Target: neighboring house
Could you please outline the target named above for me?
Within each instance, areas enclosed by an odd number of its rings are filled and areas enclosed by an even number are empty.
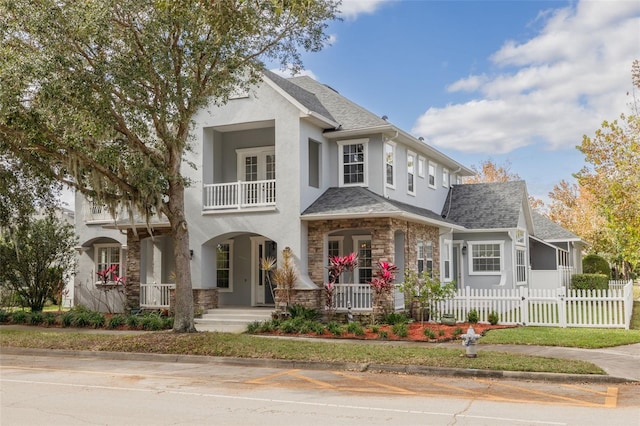
[[[197,165],[197,169],[185,166],[182,173],[194,184],[185,191],[185,208],[190,227],[192,285],[196,302],[200,307],[274,305],[274,301],[259,259],[279,256],[286,246],[292,250],[300,277],[293,295],[293,302],[321,307],[321,289],[327,278],[328,256],[356,252],[360,260],[357,270],[340,278],[341,283],[365,283],[371,279],[377,260],[388,260],[400,266],[399,281],[404,268],[428,270],[445,282],[454,280],[460,285],[485,287],[529,285],[530,239],[536,234],[524,183],[473,185],[457,185],[474,172],[422,141],[340,95],[337,91],[308,77],[283,78],[266,71],[263,84],[231,99],[225,106],[206,106],[195,116],[193,149],[185,159]],[[149,226],[118,219],[115,223],[106,212],[77,196],[77,227],[82,246],[81,271],[75,286],[89,289],[96,282],[95,271],[115,263],[126,274],[128,307],[164,305],[173,270],[173,244],[167,236],[167,224],[159,220]],[[493,194],[496,200],[485,209],[473,203],[486,201]],[[469,221],[472,213],[480,214],[485,220]]]

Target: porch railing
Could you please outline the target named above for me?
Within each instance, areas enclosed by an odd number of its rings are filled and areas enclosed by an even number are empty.
[[[349,303],[353,312],[364,312],[373,310],[373,300],[371,286],[368,284],[336,284],[333,299],[333,309],[338,312],[348,311]],[[394,310],[400,310],[404,309],[404,293],[399,289],[399,285],[394,286]]]
[[[170,290],[175,288],[175,284],[170,283],[168,284],[159,284],[154,283],[150,284],[140,284],[140,308],[169,308],[170,302]]]
[[[226,209],[237,209],[263,207],[275,206],[276,202],[276,180],[261,180],[248,182],[242,181],[229,183],[209,184],[203,185],[203,207],[205,210]]]

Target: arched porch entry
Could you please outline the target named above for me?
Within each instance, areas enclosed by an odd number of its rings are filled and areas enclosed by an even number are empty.
[[[235,232],[221,235],[211,239],[202,245],[202,282],[210,288],[218,288],[218,307],[245,306],[273,306],[275,301],[270,276],[261,266],[263,259],[272,258],[277,260],[278,252],[277,243],[266,236],[252,233]]]

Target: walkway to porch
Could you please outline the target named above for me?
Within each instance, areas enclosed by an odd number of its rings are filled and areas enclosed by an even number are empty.
[[[210,309],[199,318],[195,318],[196,329],[199,331],[209,331],[222,332],[241,333],[245,331],[248,324],[255,321],[263,321],[271,319],[271,314],[275,308],[271,307],[244,307],[227,307],[214,309]]]

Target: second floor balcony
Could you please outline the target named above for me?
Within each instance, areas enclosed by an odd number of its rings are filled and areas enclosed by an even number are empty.
[[[266,179],[268,180],[244,181],[240,181],[228,183],[223,183],[207,184],[203,185],[203,210],[232,210],[251,209],[275,207],[276,203],[276,183],[275,179]]]

